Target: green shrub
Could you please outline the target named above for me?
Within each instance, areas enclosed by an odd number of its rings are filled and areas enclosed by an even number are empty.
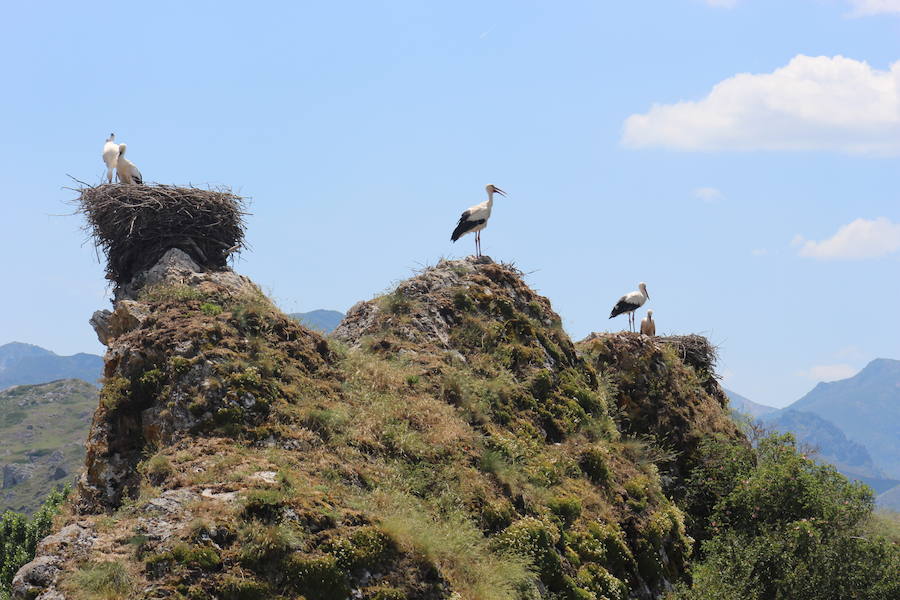
[[[208,316],[216,316],[222,313],[224,309],[219,305],[211,302],[208,302],[201,304],[200,309],[202,313]]]
[[[693,488],[686,497],[707,506],[720,494],[714,504],[710,520],[709,539],[702,544],[702,560],[693,568],[693,586],[682,585],[677,596],[685,600],[728,600],[765,598],[799,600],[814,600],[822,598],[846,598],[878,600],[900,597],[900,547],[890,540],[867,531],[873,504],[872,492],[866,486],[848,481],[832,467],[819,465],[797,452],[793,436],[773,435],[761,440],[755,453],[756,467],[742,450],[713,444],[704,453],[706,460],[696,467],[689,480]]]
[[[266,584],[250,579],[234,577],[229,575],[224,578],[219,585],[218,591],[219,593],[218,597],[222,600],[267,600],[276,596]]]
[[[221,566],[222,560],[217,551],[212,548],[208,547],[195,546],[183,543],[179,543],[171,551],[173,559],[178,563],[191,568],[195,568],[203,570],[216,570]]]
[[[37,543],[50,532],[53,518],[59,511],[60,507],[71,491],[67,488],[49,494],[43,505],[31,518],[9,511],[0,516],[0,600],[10,593],[10,586],[13,577],[20,567],[34,558]]]

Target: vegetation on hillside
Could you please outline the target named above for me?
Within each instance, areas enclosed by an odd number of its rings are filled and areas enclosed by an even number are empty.
[[[755,450],[710,438],[701,445],[702,460],[690,476],[686,510],[713,505],[711,513],[703,516],[706,523],[699,560],[692,570],[693,585],[683,584],[675,596],[681,600],[750,600],[763,599],[818,600],[822,598],[844,598],[886,600],[900,597],[900,548],[895,520],[892,527],[890,517],[873,513],[872,489],[858,483],[852,483],[830,466],[820,465],[798,452],[792,435],[774,435],[761,439]]]
[[[97,388],[81,380],[60,380],[43,384],[19,386],[0,392],[0,485],[0,513],[8,510],[31,514],[39,509],[50,492],[74,481],[84,464],[85,450],[84,443],[97,402],[98,392]]]
[[[0,600],[10,600],[10,585],[17,570],[34,557],[37,543],[50,532],[54,517],[59,511],[60,506],[69,494],[69,488],[63,490],[52,492],[46,499],[42,506],[32,517],[8,511],[0,515]]]
[[[734,540],[744,550],[770,534],[803,541],[788,524],[812,522],[822,536],[863,527],[872,506],[866,491],[796,455],[787,441],[775,439],[754,450],[729,419],[724,396],[714,379],[709,345],[681,338],[653,340],[633,334],[602,335],[575,346],[546,299],[534,293],[511,266],[469,261],[442,261],[377,299],[355,306],[329,341],[284,315],[259,293],[206,281],[193,285],[156,285],[141,292],[149,317],[111,342],[106,380],[89,442],[87,475],[67,519],[81,543],[58,550],[63,569],[54,585],[75,600],[113,597],[342,600],[351,597],[367,600],[620,600],[658,597],[674,589],[685,598],[715,597],[711,575]]]

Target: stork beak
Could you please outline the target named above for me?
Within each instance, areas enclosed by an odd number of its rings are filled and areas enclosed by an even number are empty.
[[[507,196],[507,195],[504,191],[499,188],[498,189],[495,185],[494,190],[497,194],[498,193],[503,196]]]

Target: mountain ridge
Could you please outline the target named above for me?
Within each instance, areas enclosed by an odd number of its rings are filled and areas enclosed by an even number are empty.
[[[0,346],[0,390],[17,385],[25,385],[38,384],[61,379],[81,379],[97,387],[102,371],[103,359],[99,356],[87,353],[78,353],[68,356],[61,356],[51,351],[35,345],[19,342],[12,342]]]
[[[870,362],[857,374],[849,378],[832,382],[820,382],[808,393],[786,408],[813,413],[838,425],[849,439],[866,447],[873,459],[887,475],[895,479],[900,479],[900,391],[900,360],[878,358]]]

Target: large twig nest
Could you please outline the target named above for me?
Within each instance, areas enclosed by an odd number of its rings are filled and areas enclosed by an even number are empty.
[[[95,187],[85,186],[79,189],[78,212],[83,214],[87,221],[86,230],[107,257],[107,277],[120,284],[127,283],[136,274],[153,266],[168,249],[178,248],[186,252],[200,265],[212,269],[225,268],[228,256],[244,248],[244,232],[245,200],[228,189],[209,190],[162,185],[136,185],[104,184]]]
[[[711,344],[708,339],[702,336],[693,334],[682,336],[668,336],[656,338],[661,343],[666,344],[674,347],[679,353],[684,362],[698,370],[713,371],[718,357],[716,347]]]

